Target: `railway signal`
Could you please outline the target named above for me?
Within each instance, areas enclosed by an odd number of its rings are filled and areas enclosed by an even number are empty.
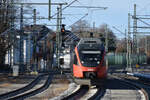
[[[62,24],[61,29],[61,35],[63,36],[65,33],[65,24]]]
[[[62,44],[62,45],[60,46],[65,47],[64,40],[65,35],[66,31],[65,28],[65,24],[62,24],[61,29],[61,34],[62,42],[61,40]]]

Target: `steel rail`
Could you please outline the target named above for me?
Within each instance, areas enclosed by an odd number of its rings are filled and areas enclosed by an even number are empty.
[[[84,85],[80,86],[80,87],[77,91],[66,97],[61,100],[75,100],[79,99],[88,92],[89,88],[89,86],[85,85]]]
[[[131,76],[127,75],[128,76],[124,78],[127,79],[129,81],[133,82],[139,86],[139,85],[143,85],[143,89],[142,87],[141,90],[144,94],[146,98],[146,100],[149,100],[150,98],[150,82],[149,81],[141,80],[131,80],[129,77]]]
[[[13,91],[7,92],[9,93],[0,94],[0,100],[4,100],[17,95],[27,91],[31,89],[37,85],[41,80],[44,76],[49,75],[47,74],[44,74],[40,75],[34,80],[30,83],[24,87],[18,89]]]
[[[52,81],[53,77],[52,73],[51,75],[50,73],[45,83],[43,84],[45,85],[43,85],[39,88],[35,90],[28,92],[24,94],[22,94],[18,96],[8,99],[9,100],[23,100],[30,97],[40,93],[47,89],[50,85]]]
[[[96,93],[91,97],[87,100],[100,100],[101,98],[101,96],[102,98],[105,93],[105,88],[101,87],[98,87],[98,89]]]
[[[127,78],[125,76],[123,80],[123,77],[117,76],[113,76],[114,78],[119,80],[123,82],[125,82],[123,83],[127,85],[128,83],[128,86],[132,87],[138,90],[141,90],[144,95],[146,100],[149,100],[150,98],[149,97],[150,93],[149,95],[150,91],[150,90],[148,91],[147,92],[146,87],[141,86],[144,85],[142,83],[138,84],[138,81],[135,82],[134,80],[130,80]]]

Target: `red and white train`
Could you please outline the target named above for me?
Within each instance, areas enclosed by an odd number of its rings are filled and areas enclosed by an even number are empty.
[[[105,50],[104,45],[101,41],[100,39],[96,38],[82,38],[76,46],[74,50],[74,56],[72,60],[72,70],[73,76],[75,80],[76,83],[81,84],[92,84],[88,82],[90,82],[94,80],[96,81],[98,80],[102,80],[106,79],[107,75],[107,70],[105,62]]]

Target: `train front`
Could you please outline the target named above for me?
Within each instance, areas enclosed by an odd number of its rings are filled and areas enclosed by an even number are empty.
[[[77,81],[78,79],[79,83],[82,83],[83,81],[87,81],[88,84],[90,82],[88,81],[100,79],[101,80],[106,78],[107,74],[105,63],[105,51],[103,43],[98,39],[94,38],[87,38],[85,39],[81,39],[79,43],[75,48],[75,52],[73,68],[73,75],[76,79]]]

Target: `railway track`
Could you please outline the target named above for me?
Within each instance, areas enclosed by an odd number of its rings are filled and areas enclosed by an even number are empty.
[[[112,78],[116,81],[114,85],[114,86],[111,87],[110,84],[111,84],[110,82],[109,86],[105,86],[101,87],[99,86],[95,86],[94,88],[87,86],[80,86],[80,87],[77,91],[72,93],[71,95],[67,96],[61,100],[64,100],[93,100],[116,100],[113,98],[119,98],[119,100],[131,99],[140,100],[149,100],[149,97],[148,92],[145,88],[144,89],[142,85],[138,85],[133,82],[134,81],[130,81],[117,77],[110,77]],[[116,90],[116,91],[114,90],[115,88]],[[122,97],[123,95],[123,99]]]
[[[16,90],[3,94],[0,95],[0,100],[24,100],[26,98],[30,97],[43,91],[48,88],[51,83],[53,75],[52,73],[47,74],[49,73],[45,74],[43,74],[39,75],[36,79],[26,86],[22,88]],[[48,75],[48,77],[45,82],[40,88],[34,89],[34,87],[38,85],[41,81],[43,78],[47,77]]]
[[[63,100],[77,100],[81,98],[82,96],[86,94],[89,89],[90,88],[86,85],[81,85],[83,86],[79,86],[81,87],[76,91],[70,95],[62,99]]]
[[[101,97],[102,99],[102,97],[105,93],[105,88],[103,87],[99,87],[98,86],[97,91],[94,95],[87,99],[90,100],[100,100]]]
[[[67,96],[62,99],[63,100],[100,100],[100,98],[104,95],[105,91],[106,90],[102,87],[100,87],[94,86],[94,88],[92,87],[86,86],[88,85],[81,85],[79,89],[78,89],[70,95]]]
[[[133,78],[131,80],[130,77],[126,75],[127,76],[123,76],[119,75],[120,76],[116,75],[115,74],[115,78],[119,79],[125,83],[129,84],[129,86],[131,86],[135,88],[136,90],[140,90],[141,92],[142,93],[143,93],[145,100],[150,100],[150,83],[144,82],[141,81],[136,79],[135,81]]]

